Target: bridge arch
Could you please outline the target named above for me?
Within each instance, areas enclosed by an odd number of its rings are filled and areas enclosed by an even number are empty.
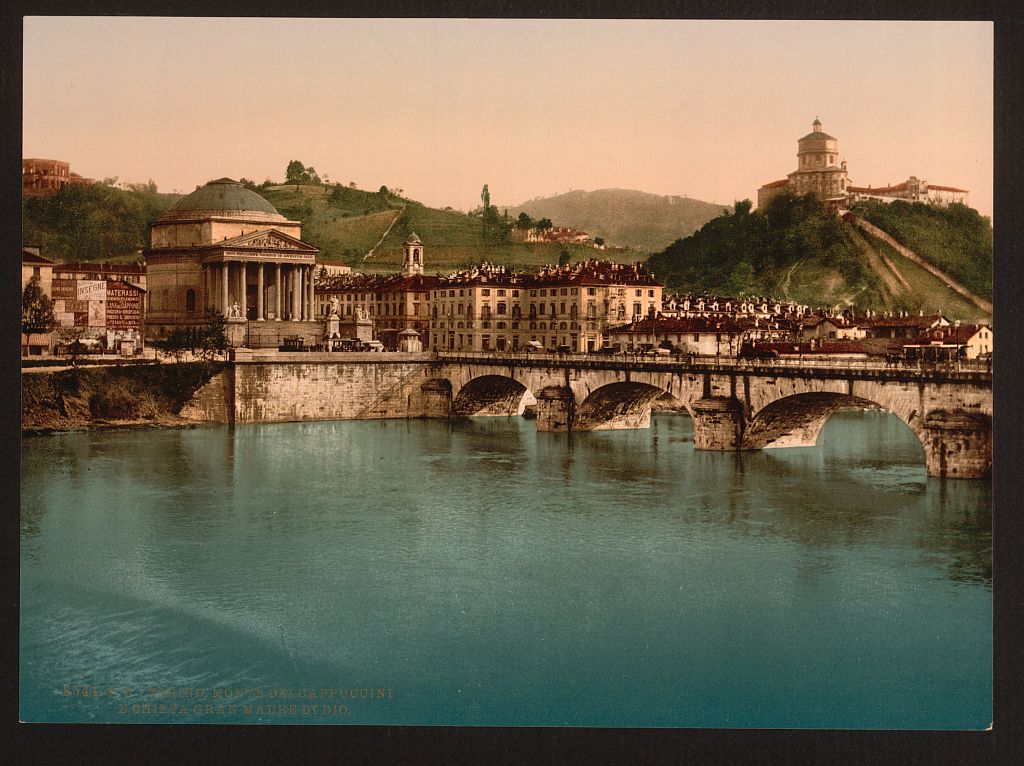
[[[885,410],[891,412],[909,425],[906,418],[877,402],[858,396],[833,392],[813,391],[788,396],[774,401],[762,408],[745,427],[741,444],[742,449],[750,450],[771,448],[815,446],[823,426],[832,415],[842,410],[857,409]]]
[[[471,379],[460,388],[452,401],[450,414],[454,417],[489,416],[513,416],[521,413],[528,389],[525,384],[509,376],[494,374],[486,374]]]
[[[667,394],[666,390],[656,385],[635,381],[617,381],[599,387],[591,392],[577,407],[573,425],[575,430],[598,430],[632,428],[647,428],[650,424],[651,407],[654,401]]]

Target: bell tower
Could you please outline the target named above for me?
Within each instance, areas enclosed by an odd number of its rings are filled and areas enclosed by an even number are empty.
[[[423,274],[423,245],[417,234],[413,231],[406,240],[403,246],[403,263],[401,271],[401,275],[404,277]]]

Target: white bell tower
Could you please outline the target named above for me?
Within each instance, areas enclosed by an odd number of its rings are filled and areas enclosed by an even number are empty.
[[[413,231],[406,240],[403,246],[403,262],[401,274],[404,277],[423,274],[423,245],[417,234]]]

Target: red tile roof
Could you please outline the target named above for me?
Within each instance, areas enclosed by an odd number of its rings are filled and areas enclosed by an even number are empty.
[[[740,326],[727,319],[718,319],[706,317],[689,317],[687,318],[671,318],[645,319],[625,325],[609,328],[608,333],[617,333],[642,334],[716,332],[736,334],[743,330]]]

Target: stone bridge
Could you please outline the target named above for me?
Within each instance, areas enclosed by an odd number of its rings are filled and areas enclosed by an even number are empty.
[[[874,364],[793,365],[748,363],[730,358],[684,363],[669,360],[590,356],[411,354],[282,354],[236,361],[223,375],[200,392],[190,411],[195,417],[233,423],[345,418],[510,416],[535,402],[538,431],[585,431],[648,427],[652,405],[659,399],[686,410],[693,419],[695,449],[728,450],[813,446],[826,420],[838,410],[853,408],[881,409],[895,414],[911,428],[924,446],[928,475],[969,478],[987,476],[991,469],[992,393],[990,372],[979,370],[885,368]],[[224,405],[223,416],[211,416],[210,407],[217,411]]]

